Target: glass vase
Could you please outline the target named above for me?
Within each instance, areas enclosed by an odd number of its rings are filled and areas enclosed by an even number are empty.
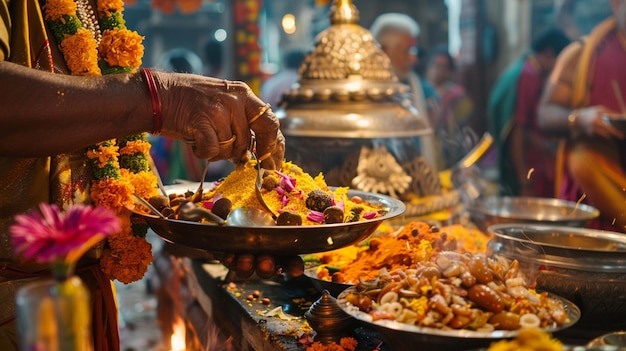
[[[79,277],[71,275],[64,279],[50,279],[37,281],[25,286],[19,290],[16,297],[17,313],[17,321],[20,338],[20,351],[93,351],[93,346],[91,326],[91,305],[89,293]]]

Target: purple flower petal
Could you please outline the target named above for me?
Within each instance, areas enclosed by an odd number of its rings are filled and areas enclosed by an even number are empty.
[[[281,198],[281,203],[283,208],[284,207],[289,203],[290,199],[285,195],[284,194]]]
[[[362,214],[363,218],[368,219],[372,219],[376,217],[377,216],[377,212],[375,211],[368,211]]]
[[[340,208],[345,211],[345,202],[343,201],[338,201],[340,202],[336,202],[334,205]]]
[[[319,223],[323,223],[324,221],[324,215],[322,212],[316,211],[310,211],[306,216],[306,218],[314,222]]]
[[[274,170],[274,172],[279,175],[279,185],[284,188],[287,192],[292,192],[295,188],[296,183],[296,179],[285,174],[279,171]]]

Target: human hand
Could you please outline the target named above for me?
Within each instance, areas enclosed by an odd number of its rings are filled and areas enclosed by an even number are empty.
[[[198,75],[160,72],[153,72],[162,104],[163,118],[162,135],[179,139],[192,143],[194,152],[197,157],[212,161],[226,159],[239,164],[245,157],[250,144],[253,132],[256,139],[256,151],[264,169],[276,169],[281,167],[285,149],[284,138],[279,128],[278,120],[267,104],[255,95],[247,84],[243,82],[222,80]]]
[[[620,115],[615,113],[614,113],[604,106],[598,105],[577,110],[577,116],[574,121],[570,120],[570,123],[574,123],[573,128],[580,131],[589,136],[599,136],[608,139],[613,138],[624,139],[624,133],[610,123],[610,118]]]

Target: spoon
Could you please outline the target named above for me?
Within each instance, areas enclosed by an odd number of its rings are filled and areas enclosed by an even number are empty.
[[[163,219],[167,219],[167,217],[165,216],[147,201],[140,197],[135,194],[133,194],[133,199],[137,202],[149,209],[152,213],[162,218]]]
[[[158,189],[160,190],[163,196],[169,200],[169,197],[167,192],[164,186],[162,179],[154,161],[153,157],[148,157],[149,165],[150,169],[156,178],[157,182]]]
[[[278,218],[265,202],[261,192],[264,170],[261,166],[261,162],[258,159],[255,153],[251,153],[256,162],[257,174],[255,185],[255,190],[256,196],[259,201],[264,208],[269,212],[269,217],[271,214],[271,219],[275,221]]]
[[[206,176],[207,175],[210,162],[208,161],[207,161],[202,172],[202,176],[201,176],[199,185],[197,189],[190,199],[190,201],[195,202],[193,203],[200,201],[202,197],[203,193],[203,186]]]
[[[227,226],[255,227],[264,226],[275,226],[276,224],[275,220],[266,212],[262,210],[255,208],[244,207],[233,209],[228,215],[226,221]]]

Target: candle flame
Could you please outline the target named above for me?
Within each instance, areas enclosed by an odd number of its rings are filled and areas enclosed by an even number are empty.
[[[185,324],[182,318],[178,318],[176,322],[174,323],[173,328],[173,333],[170,340],[171,344],[171,351],[185,351],[186,347],[185,332]]]

